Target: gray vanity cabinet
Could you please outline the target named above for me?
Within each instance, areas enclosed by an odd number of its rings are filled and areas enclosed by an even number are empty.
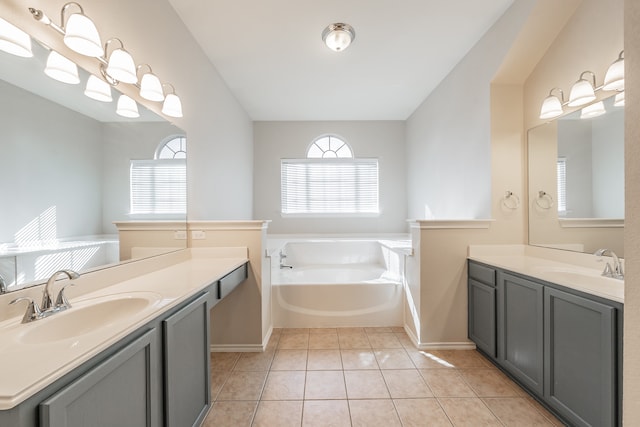
[[[491,357],[496,357],[496,296],[495,279],[496,275],[494,269],[475,263],[470,263],[469,268],[468,291],[468,330],[469,338],[475,342],[478,348]]]
[[[623,304],[534,278],[514,273],[470,260],[468,285],[469,301],[469,338],[475,342],[478,349],[492,359],[493,363],[503,370],[558,416],[572,426],[611,427],[621,425]],[[491,277],[496,277],[496,287],[490,286]],[[494,338],[496,346],[491,345]]]
[[[70,384],[40,404],[40,427],[89,427],[136,426],[159,426],[161,421],[157,419],[157,397],[156,354],[158,350],[155,331],[151,330],[135,340]]]
[[[163,321],[164,372],[165,416],[165,426],[170,427],[182,427],[200,425],[204,419],[210,404],[209,379],[209,306],[208,299],[210,293],[206,293]]]
[[[543,394],[543,313],[543,292],[544,288],[541,284],[499,271],[498,276],[498,307],[497,314],[498,358],[501,364],[523,383],[539,394]]]
[[[548,403],[562,414],[575,426],[616,426],[616,311],[614,307],[553,288],[546,288],[545,293],[545,364],[547,368],[545,379],[545,397]]]

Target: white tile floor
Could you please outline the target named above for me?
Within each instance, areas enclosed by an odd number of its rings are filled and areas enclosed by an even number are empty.
[[[309,426],[563,426],[560,422],[476,351],[418,351],[401,328],[339,328],[335,329],[287,329],[275,330],[265,353],[212,353],[212,408],[203,425],[207,427],[232,426],[266,426],[270,427]]]

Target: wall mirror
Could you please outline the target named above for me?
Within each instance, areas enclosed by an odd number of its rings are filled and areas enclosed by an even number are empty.
[[[165,141],[173,140],[175,151],[186,150],[186,136],[183,131],[139,104],[139,118],[125,118],[115,113],[119,94],[116,87],[111,88],[112,102],[100,102],[83,95],[89,74],[79,68],[79,84],[66,84],[51,78],[43,73],[50,50],[33,39],[32,46],[34,57],[24,58],[0,51],[0,219],[0,270],[7,292],[43,282],[56,270],[68,268],[81,272],[118,264],[126,259],[186,248],[186,158],[181,160],[184,184],[184,206],[169,212],[132,211],[131,169],[135,161],[153,161],[157,150]],[[176,238],[161,248],[150,247],[132,257],[122,257],[119,250],[119,236],[114,221],[170,221],[176,232]]]
[[[615,105],[615,96],[603,99],[604,113],[595,117],[587,117],[582,109],[563,116],[553,121],[528,130],[529,216],[529,244],[591,253],[600,248],[609,248],[615,251],[619,256],[623,256],[624,202],[624,107]]]

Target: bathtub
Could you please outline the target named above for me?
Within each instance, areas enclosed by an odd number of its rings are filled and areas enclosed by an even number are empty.
[[[280,242],[271,253],[272,315],[274,327],[291,328],[326,327],[353,327],[402,326],[404,305],[403,274],[404,252],[382,240],[327,239],[309,239]],[[286,256],[281,262],[288,267],[280,268],[280,253]]]

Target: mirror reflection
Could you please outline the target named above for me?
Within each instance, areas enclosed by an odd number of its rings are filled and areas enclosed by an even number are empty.
[[[44,281],[55,271],[63,268],[84,271],[118,263],[122,261],[186,247],[186,233],[160,245],[142,244],[137,248],[122,248],[115,222],[136,221],[170,221],[174,228],[186,230],[186,136],[183,131],[137,103],[139,118],[126,118],[115,113],[119,92],[109,86],[112,102],[99,102],[84,95],[88,74],[82,69],[78,70],[79,84],[70,84],[55,80],[44,73],[51,50],[34,41],[32,45],[34,57],[19,57],[0,50],[0,127],[2,134],[0,141],[0,218],[0,273],[6,292]]]
[[[600,248],[611,248],[619,255],[623,254],[624,206],[624,107],[616,104],[613,96],[603,100],[601,114],[590,116],[582,109],[532,129],[528,133],[529,181],[529,244],[591,253]]]

